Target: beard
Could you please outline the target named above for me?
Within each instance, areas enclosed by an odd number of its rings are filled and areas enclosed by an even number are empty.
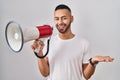
[[[70,27],[71,26],[71,22],[70,21],[68,25],[64,23],[58,24],[56,24],[57,30],[61,33],[66,33]],[[61,29],[60,26],[63,26]]]

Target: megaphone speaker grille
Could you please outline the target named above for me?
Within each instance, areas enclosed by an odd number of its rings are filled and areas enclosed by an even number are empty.
[[[22,30],[19,25],[15,22],[14,21],[10,21],[7,25],[5,30],[5,34],[7,42],[9,46],[14,52],[18,52],[22,49],[24,41],[23,39],[23,35]]]

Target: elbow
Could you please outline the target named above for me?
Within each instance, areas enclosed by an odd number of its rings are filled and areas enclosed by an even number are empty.
[[[91,76],[85,76],[83,77],[87,80],[90,79]]]
[[[94,73],[85,73],[87,74],[83,74],[83,75],[86,80],[90,79],[93,74]]]
[[[45,74],[42,74],[42,76],[47,77],[49,75]]]
[[[49,74],[49,72],[43,71],[41,71],[42,76],[47,77]]]

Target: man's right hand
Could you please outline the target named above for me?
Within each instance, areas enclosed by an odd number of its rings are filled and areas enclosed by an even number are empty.
[[[41,40],[36,39],[31,46],[32,50],[38,53],[36,54],[39,56],[43,56],[43,51],[42,53],[44,46],[44,42]]]

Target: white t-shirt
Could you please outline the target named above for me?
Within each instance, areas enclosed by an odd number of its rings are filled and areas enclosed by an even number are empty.
[[[73,38],[68,40],[64,40],[60,39],[58,35],[51,38],[49,52],[47,56],[48,56],[49,63],[50,69],[50,74],[48,78],[48,80],[81,80],[82,78],[82,63],[88,63],[88,61],[91,57],[91,54],[89,49],[89,45],[88,41],[84,39],[77,36],[76,36]]]

